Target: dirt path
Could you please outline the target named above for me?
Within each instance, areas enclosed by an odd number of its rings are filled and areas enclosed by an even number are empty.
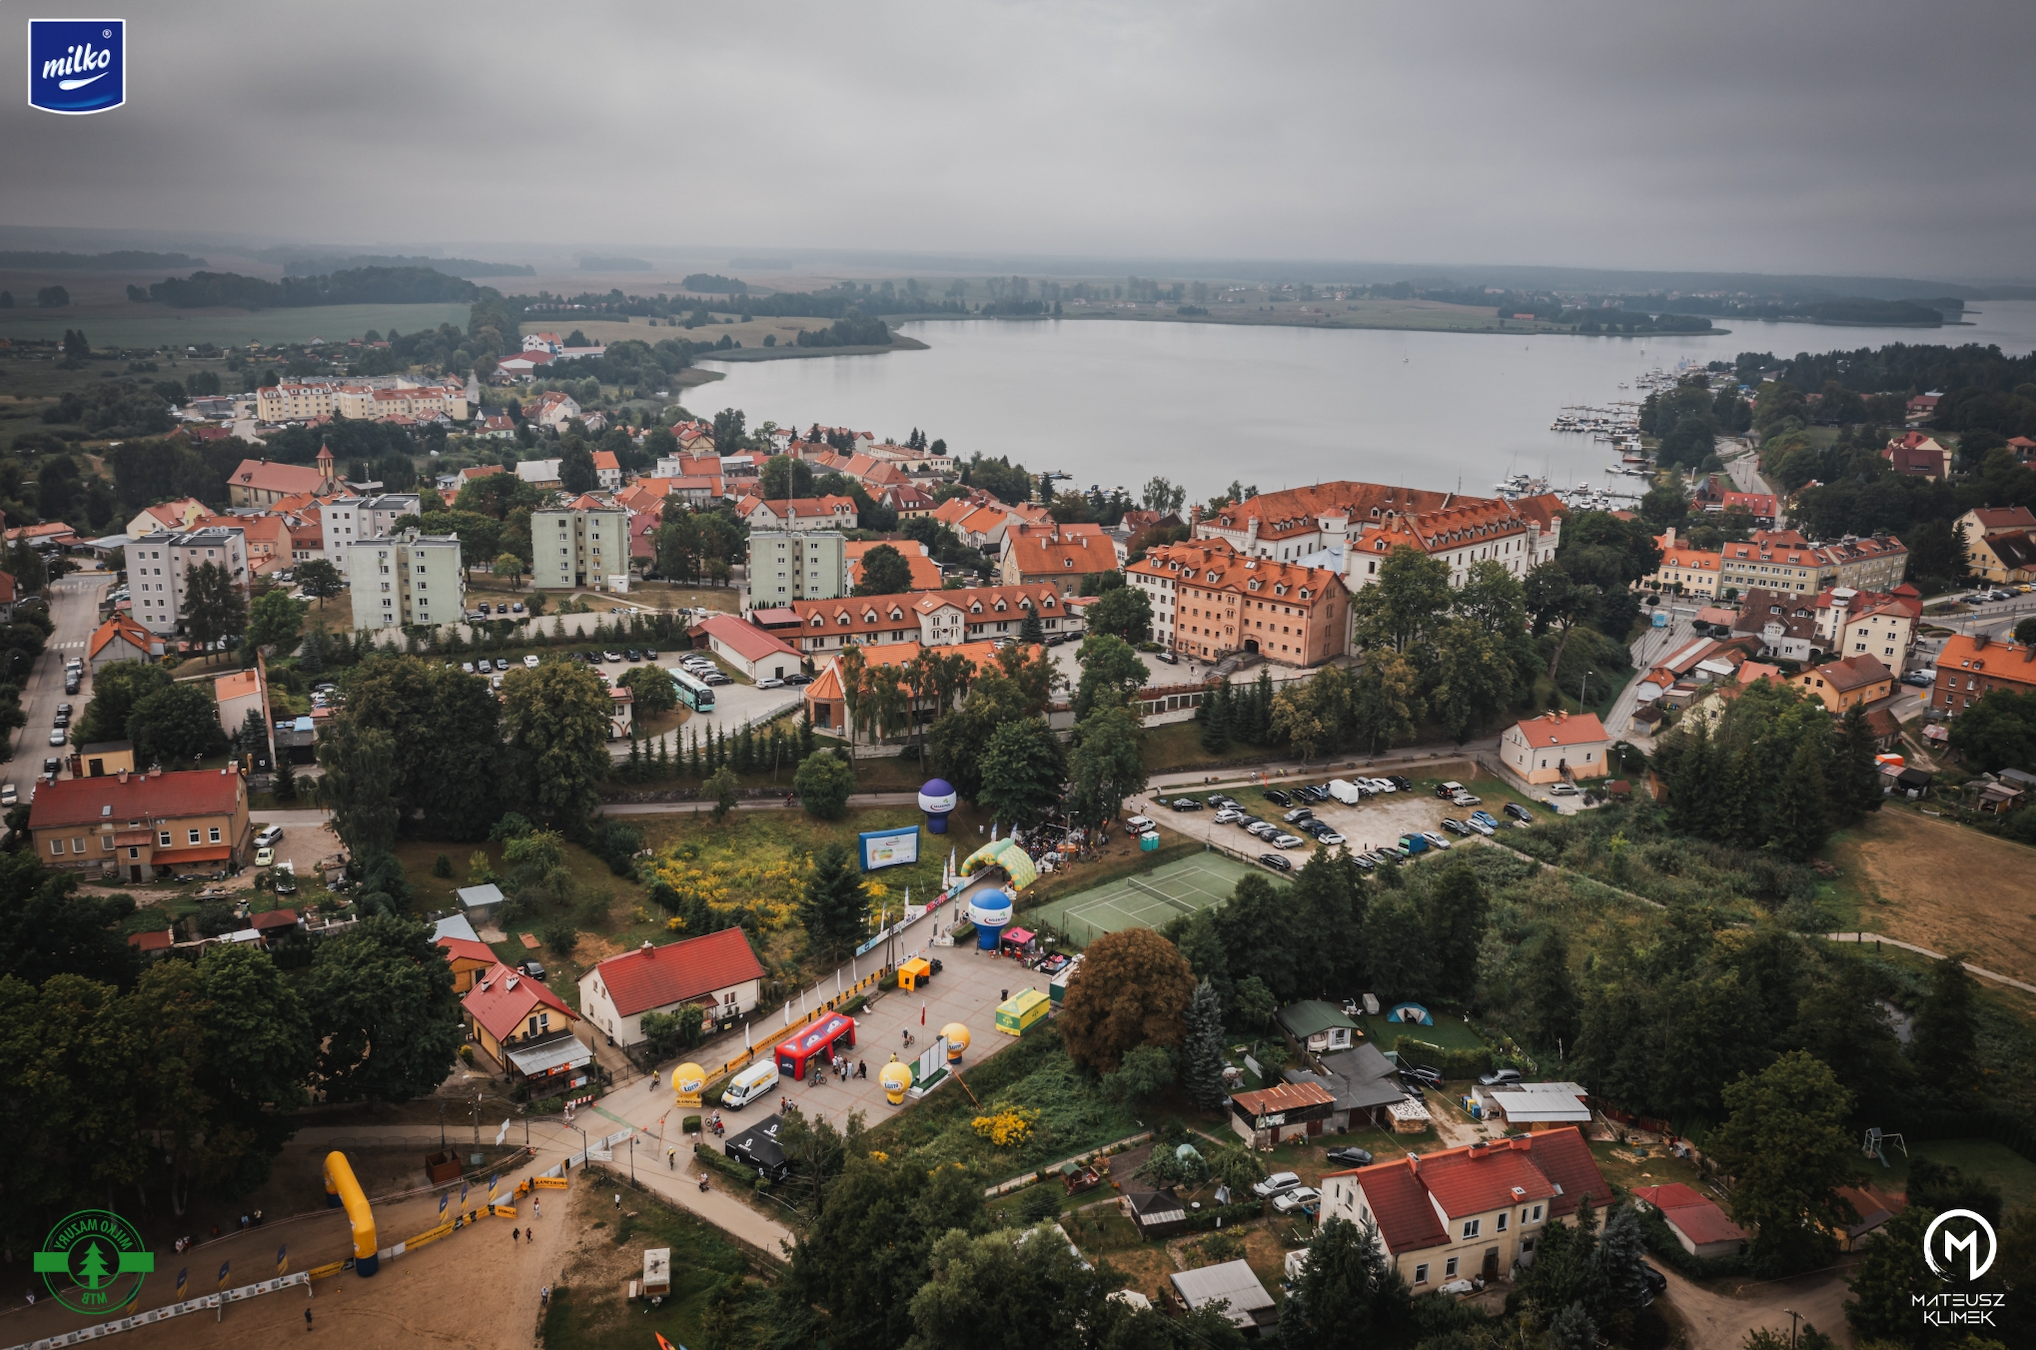
[[[1689,1350],[1741,1350],[1748,1332],[1760,1328],[1790,1330],[1789,1309],[1802,1314],[1803,1320],[1845,1345],[1853,1344],[1850,1328],[1843,1315],[1843,1304],[1849,1295],[1843,1271],[1829,1271],[1789,1280],[1743,1285],[1738,1295],[1712,1292],[1655,1263],[1668,1282],[1667,1298],[1686,1323]]]
[[[1974,964],[2021,981],[2036,982],[2036,900],[2030,899],[2029,877],[2036,862],[2035,850],[1901,809],[1883,809],[1860,827],[1846,864],[1855,868],[1865,897],[1858,926],[1940,952],[1960,951]]]

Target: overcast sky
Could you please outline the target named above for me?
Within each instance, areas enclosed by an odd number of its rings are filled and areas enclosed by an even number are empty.
[[[1253,3],[931,0],[772,0],[765,3],[230,3],[214,0],[75,6],[36,2],[34,15],[128,18],[129,105],[91,118],[38,114],[13,93],[0,113],[0,224],[250,231],[292,241],[371,245],[555,239],[560,245],[751,251],[803,247],[1144,257],[1294,258],[1891,274],[1956,280],[2036,275],[2036,110],[2025,65],[2036,48],[2036,7],[2027,0],[1828,0],[1690,5],[1577,0]],[[0,60],[22,70],[25,8],[0,27]]]

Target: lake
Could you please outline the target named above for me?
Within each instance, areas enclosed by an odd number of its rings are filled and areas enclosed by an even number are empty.
[[[2014,355],[2036,350],[2036,301],[1992,301],[1967,314],[1971,324],[1924,330],[1740,322],[1730,334],[1627,337],[1521,336],[1075,320],[913,322],[901,330],[930,344],[928,351],[751,363],[700,362],[728,378],[689,393],[694,413],[741,407],[750,423],[846,425],[902,440],[915,425],[959,454],[1007,455],[1031,469],[1065,471],[1079,485],[1124,486],[1135,498],[1146,479],[1162,474],[1204,501],[1235,479],[1267,491],[1341,477],[1487,495],[1497,480],[1515,471],[1546,475],[1558,486],[1603,482],[1613,449],[1586,436],[1548,430],[1560,407],[1644,396],[1618,386],[1649,370],[1761,351],[1781,356],[1900,343],[1995,343]]]

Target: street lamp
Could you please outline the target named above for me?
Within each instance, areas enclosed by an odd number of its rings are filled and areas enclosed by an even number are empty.
[[[1794,1309],[1783,1309],[1792,1317],[1792,1323],[1790,1343],[1793,1350],[1797,1342],[1797,1324],[1801,1318],[1801,1314]]]
[[[1588,679],[1594,675],[1594,671],[1588,671],[1580,682],[1580,693],[1579,698],[1581,712],[1587,702],[1586,692],[1587,692]]]

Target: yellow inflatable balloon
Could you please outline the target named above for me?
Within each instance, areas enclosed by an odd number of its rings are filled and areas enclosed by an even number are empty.
[[[671,1081],[675,1091],[676,1105],[698,1107],[702,1100],[702,1092],[707,1076],[705,1070],[698,1064],[687,1062],[675,1067],[672,1072]]]
[[[949,1024],[942,1028],[942,1034],[947,1040],[947,1057],[950,1064],[958,1064],[970,1043],[970,1033],[966,1026],[957,1022]]]
[[[879,1075],[879,1080],[890,1104],[902,1104],[906,1091],[912,1086],[913,1078],[911,1069],[903,1063],[892,1063],[886,1065]]]

